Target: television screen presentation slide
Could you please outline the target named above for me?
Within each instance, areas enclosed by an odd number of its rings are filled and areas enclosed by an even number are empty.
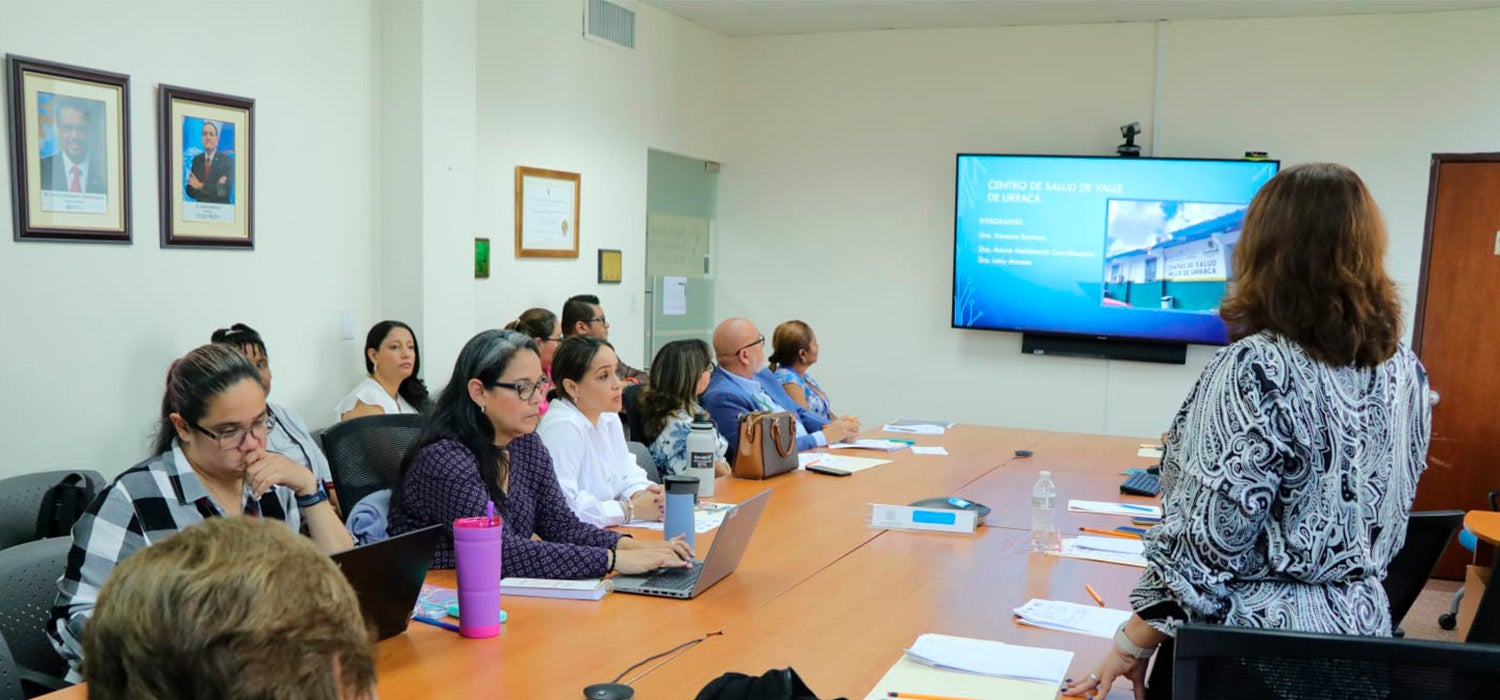
[[[1232,272],[1230,263],[1250,199],[1279,169],[1275,161],[960,154],[957,159],[953,327],[1021,331],[1222,345],[1228,340],[1217,310]]]

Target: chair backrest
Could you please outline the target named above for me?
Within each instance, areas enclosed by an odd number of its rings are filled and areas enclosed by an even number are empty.
[[[628,440],[649,444],[657,436],[647,436],[640,409],[640,399],[642,386],[637,384],[629,384],[624,388],[622,396],[622,411]]]
[[[636,459],[637,463],[646,473],[649,479],[656,483],[662,483],[662,478],[658,467],[647,445],[634,441],[628,441],[627,446]]]
[[[1445,700],[1492,699],[1500,682],[1500,647],[1382,637],[1361,637],[1225,627],[1214,625],[1185,625],[1179,629],[1174,654],[1173,697],[1179,700],[1207,699],[1228,700],[1275,698],[1323,699],[1342,698],[1441,698]]]
[[[104,487],[105,483],[99,472],[90,470],[57,470],[33,473],[0,479],[0,549],[35,540],[38,516],[41,508],[43,496],[68,475],[74,473],[84,474],[96,493]]]
[[[72,537],[56,537],[30,542],[0,550],[0,630],[18,667],[56,678],[62,678],[68,670],[65,660],[57,654],[47,637],[45,631],[58,590],[56,582],[63,575],[72,542]]]
[[[1383,584],[1389,599],[1393,630],[1398,626],[1417,599],[1435,567],[1462,524],[1464,512],[1460,510],[1414,512],[1410,514],[1403,547],[1391,561]]]
[[[336,423],[323,432],[323,445],[345,517],[363,497],[376,491],[395,487],[399,479],[400,468],[407,451],[416,444],[420,436],[422,416],[415,414],[391,414],[360,417]]]
[[[1500,548],[1497,548],[1491,567],[1490,579],[1477,607],[1475,616],[1466,638],[1466,642],[1500,645],[1500,577],[1494,572],[1500,572]]]
[[[0,636],[0,700],[23,700],[24,696],[15,662],[2,634]]]

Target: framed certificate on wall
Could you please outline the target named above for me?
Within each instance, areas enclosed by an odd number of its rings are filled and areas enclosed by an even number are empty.
[[[527,257],[577,258],[579,254],[579,239],[578,234],[580,174],[519,166],[516,170],[515,219],[515,253],[518,258]]]

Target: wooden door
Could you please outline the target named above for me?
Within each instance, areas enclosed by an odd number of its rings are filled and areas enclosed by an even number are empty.
[[[1486,509],[1486,492],[1500,488],[1500,362],[1500,153],[1488,154],[1434,154],[1431,171],[1428,210],[1414,329],[1413,345],[1429,374],[1431,386],[1442,398],[1433,411],[1432,439],[1426,472],[1420,482],[1414,510]],[[1460,580],[1470,554],[1453,542],[1434,575]]]

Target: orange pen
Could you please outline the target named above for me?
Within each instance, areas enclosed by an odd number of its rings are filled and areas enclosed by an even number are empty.
[[[1140,535],[1132,533],[1126,532],[1107,530],[1085,527],[1080,527],[1078,531],[1094,534],[1133,539],[1142,539]]]
[[[885,697],[890,698],[924,700],[970,700],[970,699],[951,696],[943,696],[927,694],[909,693],[891,691]]]
[[[1090,585],[1086,584],[1085,588],[1087,592],[1096,602],[1101,607],[1107,606],[1103,600]]]

